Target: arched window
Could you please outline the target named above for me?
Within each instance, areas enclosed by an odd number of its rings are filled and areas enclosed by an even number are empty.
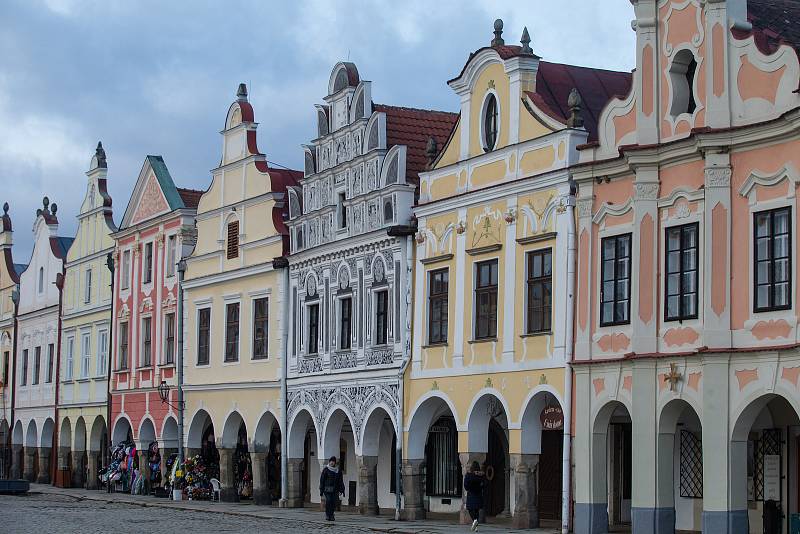
[[[696,109],[697,104],[693,90],[694,88],[694,81],[697,65],[694,55],[690,50],[684,49],[676,54],[669,71],[672,88],[672,101],[670,110],[670,114],[674,117],[684,113],[693,114]]]
[[[494,149],[496,145],[498,133],[498,124],[499,120],[498,113],[498,105],[497,100],[494,94],[489,94],[486,99],[484,106],[483,121],[483,134],[484,150],[488,152]]]
[[[461,497],[462,479],[462,470],[457,448],[458,435],[453,417],[442,416],[429,429],[425,452],[426,460],[426,492],[427,496]]]

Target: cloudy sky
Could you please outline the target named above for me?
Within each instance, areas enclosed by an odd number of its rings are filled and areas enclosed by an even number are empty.
[[[627,71],[634,67],[634,34],[629,27],[633,14],[629,0],[533,0],[526,2],[490,0],[303,0],[221,1],[1,0],[0,5],[0,202],[9,201],[15,228],[15,262],[28,262],[31,249],[31,228],[43,194],[59,204],[60,235],[74,236],[77,210],[85,192],[85,172],[97,141],[102,140],[108,156],[110,192],[114,201],[115,220],[119,222],[146,154],[162,154],[178,186],[207,189],[211,170],[219,161],[221,127],[239,82],[247,82],[259,127],[259,147],[272,162],[300,169],[302,163],[300,145],[314,137],[314,104],[322,101],[332,66],[341,59],[355,62],[363,79],[372,80],[374,102],[456,111],[459,102],[445,82],[459,73],[470,52],[490,42],[494,18],[504,19],[506,43],[517,44],[524,25],[528,26],[534,51],[546,60]]]

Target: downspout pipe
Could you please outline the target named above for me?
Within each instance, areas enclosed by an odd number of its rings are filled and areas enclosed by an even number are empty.
[[[65,281],[65,259],[62,264],[64,266],[62,272],[57,274],[55,284],[59,292],[58,305],[56,360],[54,403],[54,429],[51,447],[50,461],[51,481],[55,482],[55,471],[57,470],[58,458],[59,428],[58,420],[59,412],[60,386],[60,370],[61,354],[62,332],[62,320],[63,292]]]
[[[185,259],[181,259],[178,263],[177,268],[179,277],[177,306],[178,322],[178,339],[177,362],[177,398],[178,420],[178,465],[182,465],[184,461],[184,414],[185,410],[183,386],[184,361],[184,279],[186,268],[186,263]]]
[[[403,356],[403,361],[397,376],[398,382],[398,398],[396,444],[395,456],[396,462],[395,471],[396,483],[395,494],[396,500],[395,521],[401,521],[402,495],[402,474],[404,411],[404,376],[411,359],[411,336],[412,328],[407,328],[405,334]],[[406,250],[405,258],[406,262],[406,295],[410,292],[413,286],[413,237],[417,230],[416,226],[412,225],[392,226],[387,232],[389,236],[405,238]],[[406,317],[412,317],[410,309],[411,302],[406,301]],[[411,318],[408,325],[411,326]]]
[[[281,408],[281,421],[282,425],[281,438],[281,496],[279,502],[279,507],[286,507],[288,500],[288,427],[287,380],[288,358],[288,336],[289,314],[289,263],[287,257],[278,257],[273,260],[273,268],[281,270],[282,315],[281,348],[280,404]]]
[[[562,534],[570,533],[571,487],[571,452],[572,438],[571,434],[572,400],[572,389],[573,379],[571,363],[573,356],[575,300],[577,248],[576,247],[576,230],[575,211],[577,187],[574,181],[570,179],[570,190],[565,204],[568,228],[567,235],[567,298],[565,318],[565,383],[564,408],[563,412],[564,420],[562,463],[562,523],[561,530]]]
[[[106,409],[107,443],[112,444],[111,426],[112,399],[111,394],[111,384],[112,368],[114,360],[113,353],[114,341],[113,341],[115,309],[116,298],[114,293],[115,285],[115,273],[114,256],[112,252],[109,252],[106,257],[106,265],[111,275],[111,281],[110,285],[111,295],[110,320],[109,324],[108,345],[108,354],[106,363],[107,367],[107,386]],[[103,454],[106,466],[110,464],[110,455],[111,447],[107,446]]]

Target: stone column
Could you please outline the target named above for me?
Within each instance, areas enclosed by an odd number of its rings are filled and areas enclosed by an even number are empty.
[[[378,456],[362,456],[357,458],[359,471],[358,480],[359,512],[363,515],[378,515],[379,511],[377,487],[377,472]]]
[[[575,402],[574,407],[576,435],[573,444],[573,457],[575,461],[575,476],[574,532],[578,533],[595,534],[606,533],[608,529],[608,492],[606,472],[606,447],[607,435],[605,431],[595,432],[591,423],[592,375],[591,366],[575,366]]]
[[[267,452],[251,452],[253,492],[252,497],[254,503],[258,505],[271,505],[272,501],[269,489],[269,484],[266,461],[267,457]]]
[[[221,489],[220,500],[226,502],[238,502],[239,500],[234,474],[233,457],[234,449],[228,448],[219,448],[220,468],[220,477]]]
[[[481,466],[485,463],[486,457],[486,453],[469,452],[463,453],[459,452],[459,456],[462,467],[462,477],[467,474],[473,461],[477,461]],[[466,508],[467,493],[462,487],[462,497],[459,518],[460,524],[464,525],[471,524],[472,520]],[[484,511],[481,509],[480,516],[480,521],[484,523]]]
[[[81,488],[84,486],[85,478],[85,468],[83,458],[83,451],[71,452],[72,458],[72,474],[71,487],[76,488]]]
[[[658,462],[656,451],[658,437],[656,425],[656,399],[659,389],[656,360],[645,360],[634,361],[632,372],[632,413],[630,414],[632,423],[632,504],[631,515],[633,529],[637,532],[668,532],[670,527],[674,532],[675,514],[674,508],[665,503],[660,507],[657,496],[656,469]],[[670,450],[670,469],[672,455]]]
[[[11,470],[10,475],[11,479],[18,479],[22,478],[23,451],[23,447],[20,445],[12,445],[12,459]]]
[[[50,459],[51,447],[42,447],[38,449],[39,458],[38,473],[36,480],[37,483],[48,484],[51,482],[50,477]]]
[[[137,448],[137,455],[140,475],[144,478],[144,493],[149,495],[149,467],[147,463],[147,453],[146,449],[141,448]],[[131,484],[135,481],[132,479]]]
[[[24,449],[24,457],[23,478],[31,482],[36,482],[36,473],[34,470],[34,466],[36,451],[36,447],[30,447],[26,446]]]
[[[88,451],[87,456],[87,469],[88,473],[86,483],[86,488],[90,490],[95,490],[99,489],[98,470],[99,463],[98,460],[99,451]]]
[[[515,508],[513,513],[512,526],[517,529],[530,529],[539,527],[539,520],[537,504],[537,489],[536,485],[539,456],[534,454],[511,454],[511,463],[514,473]]]
[[[299,508],[303,507],[304,499],[302,488],[303,486],[302,481],[304,474],[304,460],[301,458],[287,458],[287,473],[284,474],[287,478],[287,486],[286,507],[293,508]]]
[[[424,505],[424,492],[422,472],[425,464],[425,459],[408,459],[403,461],[402,466],[402,486],[404,494],[404,508],[402,512],[403,518],[410,521],[417,520],[423,520],[426,516],[426,511]]]

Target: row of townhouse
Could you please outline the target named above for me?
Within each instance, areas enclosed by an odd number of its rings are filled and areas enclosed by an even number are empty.
[[[7,207],[0,236],[0,349],[3,353],[4,461],[15,476],[92,487],[109,444],[132,440],[142,451],[156,441],[164,454],[200,455],[219,469],[223,501],[238,501],[249,475],[255,503],[297,507],[319,502],[316,479],[327,457],[340,457],[348,505],[366,514],[393,513],[409,521],[444,512],[466,521],[462,475],[477,460],[488,476],[483,515],[517,529],[557,523],[565,531],[594,534],[631,525],[634,532],[769,532],[774,519],[784,533],[800,511],[800,363],[795,253],[800,105],[795,2],[756,0],[635,0],[636,70],[623,73],[546,62],[534,53],[526,29],[519,45],[506,44],[499,19],[489,45],[474,51],[450,85],[461,104],[457,114],[374,103],[371,86],[350,62],[334,65],[323,102],[316,106],[316,137],[303,147],[304,171],[277,168],[258,150],[254,112],[243,83],[225,117],[220,161],[205,192],[177,188],[161,156],[147,156],[118,229],[112,224],[102,146],[92,160],[75,242],[57,237],[56,207],[46,200],[36,216],[34,253],[27,267],[13,264]]]

